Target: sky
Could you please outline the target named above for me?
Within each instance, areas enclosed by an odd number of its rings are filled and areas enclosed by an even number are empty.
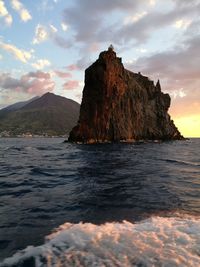
[[[115,50],[126,68],[134,72],[140,72],[155,82],[159,79],[161,84],[162,91],[171,95],[171,106],[169,112],[175,123],[185,137],[200,137],[200,0],[90,0],[0,0],[0,108],[16,102],[26,100],[46,92],[52,92],[81,102],[84,79],[84,72],[87,67],[98,58],[99,53],[107,49],[109,45],[113,44]]]

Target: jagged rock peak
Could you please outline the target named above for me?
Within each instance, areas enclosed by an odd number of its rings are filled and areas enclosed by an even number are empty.
[[[161,91],[161,87],[159,79],[158,80],[156,84],[156,88],[160,91]]]
[[[83,96],[80,111],[79,122],[72,130],[69,137],[69,141],[74,142],[90,143],[109,142],[125,142],[141,140],[174,140],[183,138],[171,119],[167,112],[170,105],[170,96],[161,92],[161,88],[159,79],[155,86],[153,81],[144,76],[140,73],[134,73],[125,69],[120,58],[118,58],[113,47],[109,47],[107,51],[101,52],[96,62],[86,69],[85,74],[85,85],[83,91]]]

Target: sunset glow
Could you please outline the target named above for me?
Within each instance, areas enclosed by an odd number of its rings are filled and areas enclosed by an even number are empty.
[[[191,116],[176,118],[174,118],[174,121],[176,125],[180,131],[183,135],[185,137],[199,137],[200,135],[200,115],[191,115]]]

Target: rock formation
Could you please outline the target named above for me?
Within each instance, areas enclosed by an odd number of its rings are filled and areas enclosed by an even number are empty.
[[[83,96],[80,110],[80,114],[78,124],[71,131],[68,141],[73,142],[90,143],[113,142],[128,142],[140,140],[177,140],[183,138],[171,119],[167,112],[170,106],[170,96],[161,92],[161,88],[159,80],[154,86],[154,82],[139,73],[137,74],[125,69],[120,58],[117,57],[115,52],[111,46],[107,51],[101,52],[97,61],[85,70],[85,86],[83,90]]]

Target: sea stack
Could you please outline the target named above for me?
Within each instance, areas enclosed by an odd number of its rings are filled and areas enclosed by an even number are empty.
[[[161,92],[161,88],[159,79],[156,84],[148,78],[139,73],[134,73],[124,68],[121,58],[117,57],[112,45],[106,51],[101,52],[97,61],[85,70],[85,85],[83,90],[83,94],[78,124],[71,131],[68,141],[80,143],[93,143],[116,142],[132,142],[142,140],[178,140],[183,138],[171,119],[168,110],[170,106],[170,96]]]

